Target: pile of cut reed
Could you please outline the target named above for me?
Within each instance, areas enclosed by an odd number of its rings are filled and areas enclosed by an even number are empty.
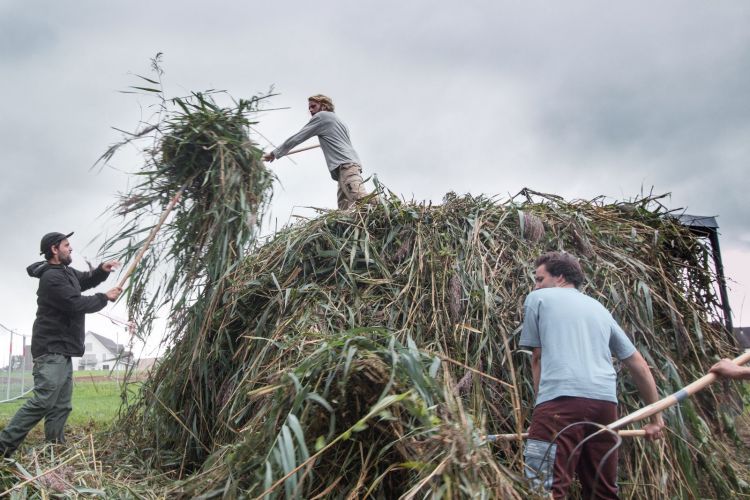
[[[572,202],[527,191],[509,201],[449,194],[440,206],[409,203],[381,192],[379,204],[350,211],[331,211],[284,229],[242,261],[226,280],[211,316],[187,315],[205,327],[192,329],[188,323],[173,336],[175,343],[120,424],[147,464],[181,479],[177,492],[184,495],[312,498],[426,496],[506,498],[531,496],[522,472],[522,454],[517,444],[487,445],[482,435],[523,431],[528,425],[533,403],[529,353],[518,348],[523,300],[533,285],[533,259],[546,250],[561,249],[579,256],[588,278],[582,289],[610,309],[652,367],[660,392],[666,396],[704,373],[720,357],[733,355],[734,344],[722,327],[708,248],[653,198],[610,204],[601,199]],[[657,445],[634,439],[624,444],[620,458],[622,496],[637,498],[733,497],[746,490],[748,470],[735,464],[733,432],[723,394],[715,386],[667,413],[669,436]],[[628,413],[643,405],[625,372],[619,377],[620,413]]]

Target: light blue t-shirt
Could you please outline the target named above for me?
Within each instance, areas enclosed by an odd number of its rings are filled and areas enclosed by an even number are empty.
[[[536,405],[563,396],[581,397],[606,401],[617,402],[616,387],[616,375],[612,362],[612,355],[621,360],[632,356],[636,350],[633,344],[608,311],[597,301],[573,288],[554,287],[535,290],[527,296],[524,306],[525,311],[520,346],[541,347],[541,373]]]

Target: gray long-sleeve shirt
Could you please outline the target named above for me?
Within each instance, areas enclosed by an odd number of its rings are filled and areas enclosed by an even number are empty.
[[[344,164],[354,163],[361,165],[359,158],[351,143],[348,129],[334,112],[324,111],[318,111],[298,133],[290,137],[280,146],[273,151],[274,157],[279,158],[287,154],[291,149],[314,136],[318,136],[321,147],[331,176],[336,179],[335,172],[338,167]]]

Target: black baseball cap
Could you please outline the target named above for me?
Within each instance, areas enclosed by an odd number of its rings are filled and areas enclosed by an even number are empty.
[[[67,234],[56,232],[52,232],[44,235],[41,240],[40,247],[40,254],[43,254],[53,246],[58,244],[64,240],[67,239],[75,233],[73,232]]]

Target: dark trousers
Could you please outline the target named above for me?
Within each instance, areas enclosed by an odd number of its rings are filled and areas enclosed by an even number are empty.
[[[45,435],[46,441],[61,443],[65,441],[64,434],[64,426],[72,408],[71,402],[73,386],[72,373],[72,365],[70,357],[58,354],[47,354],[34,359],[33,375],[34,379],[34,394],[17,412],[5,428],[0,433],[0,452],[6,456],[14,452],[25,438],[28,433],[40,420],[44,419]]]
[[[593,422],[604,426],[617,420],[617,405],[611,402],[577,397],[560,397],[536,406],[533,412],[525,454],[527,476],[543,483],[546,489],[550,490],[555,498],[565,498],[574,474],[577,474],[582,486],[582,498],[586,500],[593,498],[600,499],[617,499],[617,451],[612,452],[604,461],[605,455],[614,448],[617,438],[609,432],[603,432],[590,439],[583,445],[575,449],[584,439],[599,430],[598,426],[580,424],[572,426],[554,438],[561,431],[567,426],[579,422]]]

